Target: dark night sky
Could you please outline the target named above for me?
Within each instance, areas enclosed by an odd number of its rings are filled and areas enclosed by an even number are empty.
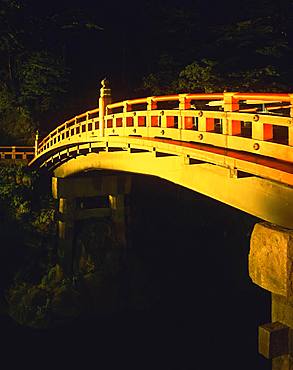
[[[101,30],[90,30],[80,29],[53,35],[49,33],[47,43],[55,51],[60,50],[71,70],[70,85],[64,100],[64,110],[56,113],[55,118],[58,123],[65,119],[95,107],[97,103],[101,80],[106,76],[111,82],[113,101],[118,101],[136,97],[146,96],[147,92],[141,89],[143,78],[151,73],[159,72],[158,59],[165,54],[172,57],[177,70],[172,66],[170,70],[174,72],[174,81],[182,69],[196,60],[200,61],[204,59],[218,60],[233,59],[233,44],[225,50],[217,46],[217,40],[219,25],[227,25],[243,20],[269,16],[268,9],[264,4],[273,4],[272,0],[247,0],[237,3],[227,0],[218,1],[214,0],[127,0],[123,1],[67,0],[54,0],[43,2],[35,0],[26,0],[29,10],[34,17],[49,17],[55,14],[62,14],[69,19],[69,14],[77,14],[80,10],[84,15],[84,19],[89,19],[102,28]],[[280,8],[283,4],[289,4],[289,0],[280,0]],[[190,24],[185,24],[185,17],[190,20]],[[248,59],[243,58],[245,66]],[[248,43],[254,43],[248,38]],[[252,64],[257,62],[252,59]]]
[[[210,0],[206,2],[186,0],[157,1],[153,0],[133,1],[135,0],[121,1],[69,0],[42,2],[31,0],[26,0],[31,12],[35,15],[48,16],[57,13],[80,10],[97,24],[102,27],[103,31],[81,31],[68,34],[65,47],[66,58],[70,61],[72,76],[70,90],[75,90],[68,93],[74,101],[75,109],[71,112],[75,114],[95,106],[99,87],[99,81],[106,75],[111,81],[114,101],[121,100],[131,97],[135,97],[141,95],[136,89],[141,83],[142,77],[152,72],[160,51],[160,46],[165,42],[172,42],[172,40],[164,40],[160,32],[160,23],[165,21],[159,17],[159,9],[173,6],[190,8],[190,12],[197,12],[205,19],[204,23],[207,27],[221,16],[229,17],[229,1],[219,2]],[[52,38],[49,42],[59,41]]]

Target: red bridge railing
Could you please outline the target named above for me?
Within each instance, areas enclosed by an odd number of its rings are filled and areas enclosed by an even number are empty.
[[[36,149],[37,157],[57,146],[66,145],[76,142],[93,141],[113,136],[130,136],[179,140],[183,142],[194,142],[247,152],[293,163],[293,94],[249,93],[228,93],[204,94],[183,94],[163,96],[155,96],[112,103],[108,100],[103,100],[103,104],[98,108],[79,115],[67,121],[55,129],[39,143]]]

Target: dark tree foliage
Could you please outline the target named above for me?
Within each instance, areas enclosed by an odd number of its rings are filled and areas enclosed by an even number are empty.
[[[36,21],[27,11],[23,1],[1,0],[0,25],[0,120],[1,140],[2,144],[12,142],[18,144],[32,143],[34,132],[39,125],[43,114],[49,112],[64,92],[66,71],[62,60],[39,46],[37,40],[41,40],[42,32]]]
[[[62,106],[65,96],[68,91],[69,81],[70,60],[67,56],[67,45],[72,41],[70,36],[90,30],[98,31],[103,30],[80,12],[71,10],[60,12],[43,12],[31,1],[26,2],[22,0],[0,0],[0,138],[0,144],[25,144],[33,142],[35,132],[37,128],[44,129],[45,124],[51,119]]]
[[[261,0],[256,2],[249,0],[245,0],[235,6],[233,2],[225,1],[220,5],[209,1],[204,4],[189,1],[167,7],[162,6],[160,16],[163,24],[159,26],[160,34],[158,47],[159,55],[156,64],[150,74],[143,79],[144,87],[151,93],[194,91],[201,91],[205,92],[229,90],[258,91],[290,91],[293,80],[291,61],[293,56],[292,22],[293,6],[292,1],[284,0],[277,2],[270,0]]]
[[[281,22],[282,14],[278,9],[272,9],[266,8],[261,14],[256,13],[252,18],[242,20],[229,24],[221,26],[217,31],[217,38],[213,50],[209,49],[209,53],[218,61],[219,65],[218,71],[226,77],[227,87],[234,89],[257,90],[287,90],[293,78],[287,79],[292,71],[289,62],[292,57],[292,46],[287,34],[286,25]]]

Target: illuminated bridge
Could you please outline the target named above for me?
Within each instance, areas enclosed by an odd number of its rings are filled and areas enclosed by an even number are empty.
[[[272,321],[281,322],[281,327],[276,328],[277,333],[292,332],[293,324],[293,124],[293,94],[227,92],[212,94],[183,94],[142,98],[112,103],[110,87],[103,80],[99,102],[99,107],[79,115],[60,125],[39,142],[37,137],[33,155],[17,148],[1,151],[1,158],[21,156],[32,157],[29,166],[53,172],[53,196],[59,199],[59,210],[66,216],[59,224],[59,236],[63,240],[64,248],[69,250],[72,242],[70,231],[75,218],[85,218],[98,213],[102,215],[112,214],[123,235],[123,195],[130,191],[128,173],[135,173],[156,176],[206,195],[258,217],[267,222],[256,225],[252,234],[249,261],[250,276],[254,282],[273,293]],[[76,197],[109,195],[111,207],[98,210],[84,210],[71,201]],[[271,358],[279,356],[269,335],[276,327],[260,327],[260,351],[266,356]],[[99,180],[88,172],[97,170],[111,170],[109,177],[102,175]],[[125,177],[113,176],[113,171],[125,172]],[[289,356],[289,352],[283,348],[283,355]],[[78,176],[86,172],[89,176]]]
[[[81,114],[67,121],[55,129],[36,146],[36,154],[30,165],[54,170],[55,176],[63,178],[80,172],[98,169],[116,170],[157,176],[201,193],[249,213],[269,222],[288,228],[293,228],[293,110],[292,105],[293,97],[288,94],[263,94],[231,93],[209,94],[184,94],[143,98],[114,103],[110,103],[110,89],[102,88],[99,108]]]

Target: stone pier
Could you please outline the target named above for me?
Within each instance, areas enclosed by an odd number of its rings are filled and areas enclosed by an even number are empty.
[[[126,219],[127,210],[125,206],[125,196],[130,193],[131,183],[131,178],[129,175],[113,174],[98,174],[92,175],[86,174],[83,176],[77,176],[64,178],[52,177],[52,193],[54,198],[58,200],[59,206],[58,234],[59,236],[59,252],[60,262],[68,275],[72,274],[75,225],[77,221],[92,218],[107,218],[111,219],[116,239],[119,246],[127,246]]]
[[[293,231],[264,222],[255,225],[251,238],[249,258],[249,274],[254,283],[267,290],[272,293],[272,298],[271,323],[264,324],[259,327],[259,352],[268,359],[272,359],[272,370],[293,370]]]

